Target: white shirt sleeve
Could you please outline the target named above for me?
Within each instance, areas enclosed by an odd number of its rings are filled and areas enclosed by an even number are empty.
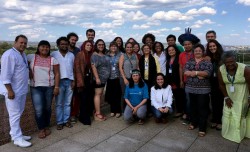
[[[172,107],[172,105],[171,107],[173,98],[172,90],[170,85],[168,85],[167,89],[166,87],[167,91],[167,98],[166,103],[167,101],[166,106],[170,108]]]
[[[151,96],[150,95],[151,99],[151,105],[155,107],[156,109],[160,108],[160,106],[157,101],[157,90],[155,90],[154,85],[151,89],[151,94],[150,92]]]
[[[16,62],[14,56],[13,56],[10,53],[4,54],[1,59],[1,65],[5,65],[1,67],[1,80],[3,84],[11,84],[11,80],[14,73],[15,68],[15,64]]]

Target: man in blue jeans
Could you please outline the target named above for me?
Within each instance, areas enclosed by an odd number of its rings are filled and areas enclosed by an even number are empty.
[[[51,53],[51,57],[52,56],[58,60],[60,67],[60,76],[59,91],[59,95],[56,96],[56,114],[57,126],[57,130],[62,130],[64,125],[65,127],[71,128],[72,126],[69,120],[70,116],[71,107],[70,106],[73,93],[74,83],[74,75],[73,71],[74,63],[74,54],[68,51],[69,44],[69,40],[65,37],[60,37],[56,42],[59,49],[58,51],[55,51]]]

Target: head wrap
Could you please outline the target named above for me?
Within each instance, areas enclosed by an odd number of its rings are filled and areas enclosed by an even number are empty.
[[[134,69],[133,71],[132,69],[132,75],[135,74],[141,75],[140,71],[138,69]]]
[[[186,30],[185,28],[185,33],[180,35],[178,38],[179,43],[183,46],[185,41],[191,41],[194,45],[200,42],[200,39],[196,36],[192,34],[191,33],[191,28],[187,28]]]

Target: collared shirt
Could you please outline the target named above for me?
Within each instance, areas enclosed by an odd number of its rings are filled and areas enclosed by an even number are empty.
[[[0,87],[0,94],[7,96],[7,90],[4,84],[10,84],[16,96],[17,95],[22,95],[28,93],[28,80],[29,78],[28,73],[29,75],[28,63],[27,58],[25,53],[21,53],[13,47],[5,52],[2,56],[1,61],[1,66]]]
[[[155,52],[154,54],[155,60],[156,58],[159,62],[160,66],[160,72],[164,74],[165,76],[166,74],[166,63],[167,59],[166,61],[166,55],[164,51],[162,51],[162,52],[159,57]]]
[[[75,60],[74,54],[68,51],[65,56],[62,55],[59,50],[57,51],[55,51],[51,53],[51,56],[55,58],[59,63],[60,67],[60,79],[69,78],[67,79],[74,80],[74,75],[73,71],[74,63],[74,58]]]

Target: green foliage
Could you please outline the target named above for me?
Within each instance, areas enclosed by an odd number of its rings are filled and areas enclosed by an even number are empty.
[[[0,45],[0,54],[1,56],[4,52],[5,51],[11,48],[12,46],[12,44],[10,44],[7,42],[1,42]]]

